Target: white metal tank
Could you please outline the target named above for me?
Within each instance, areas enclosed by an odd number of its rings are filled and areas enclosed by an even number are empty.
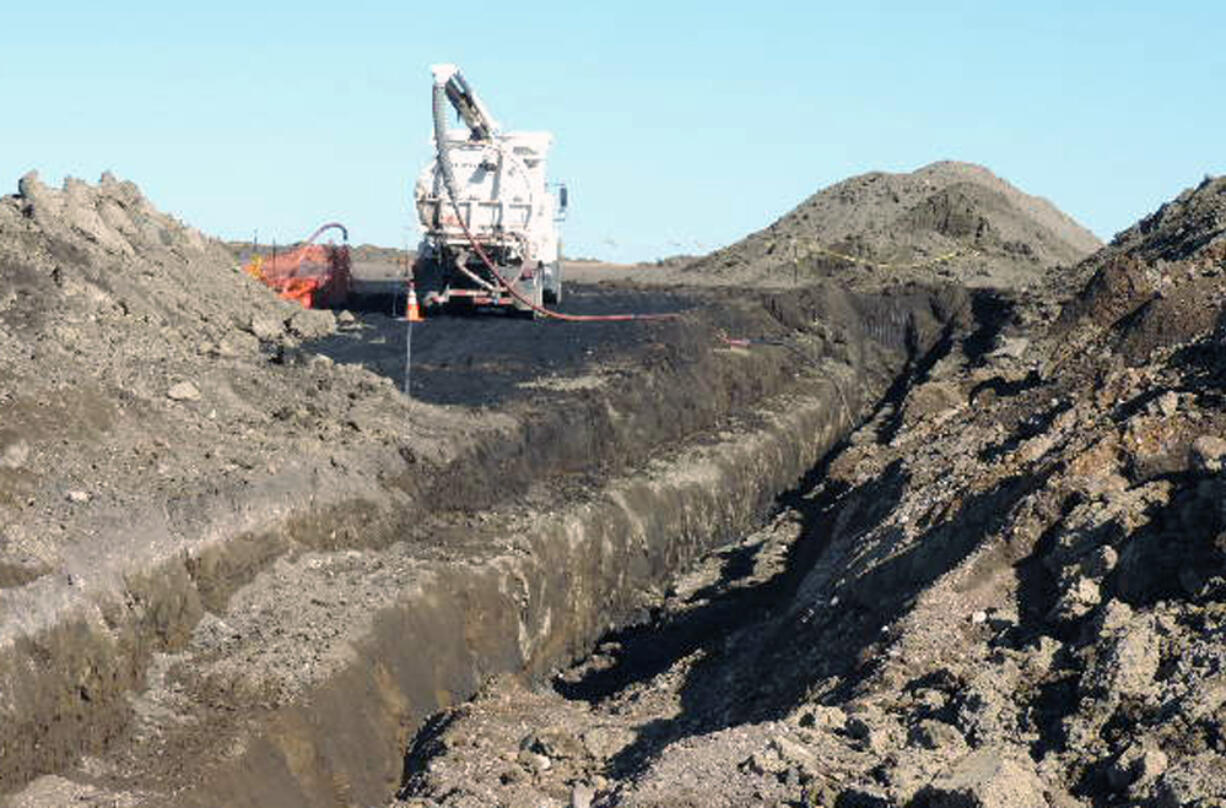
[[[457,206],[472,234],[482,240],[507,236],[519,243],[520,258],[550,263],[557,260],[556,202],[546,185],[545,157],[553,136],[547,132],[512,132],[488,141],[474,141],[467,138],[467,132],[457,130],[449,133],[447,147],[457,185]],[[466,240],[446,193],[442,172],[436,157],[419,175],[415,189],[417,214],[424,233],[454,244],[461,244]]]

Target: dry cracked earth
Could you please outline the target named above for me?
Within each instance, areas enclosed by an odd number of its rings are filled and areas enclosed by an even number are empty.
[[[881,379],[872,399],[830,451],[731,542],[651,578],[590,641],[563,648],[548,664],[489,672],[472,698],[402,723],[399,747],[360,751],[395,760],[396,784],[332,784],[327,804],[414,806],[810,806],[1157,807],[1226,805],[1226,217],[1226,179],[1205,179],[1104,246],[1048,202],[1022,193],[980,167],[941,162],[907,175],[866,174],[822,191],[768,228],[708,257],[617,272],[588,266],[570,305],[598,310],[649,305],[683,315],[677,322],[581,332],[503,320],[444,321],[421,329],[414,399],[404,398],[401,332],[377,305],[357,313],[307,312],[277,300],[240,272],[226,247],[156,210],[130,182],[69,183],[57,191],[28,176],[0,205],[0,600],[7,679],[29,689],[2,693],[0,790],[19,806],[170,804],[211,770],[204,764],[242,754],[240,725],[274,713],[352,661],[349,627],[387,605],[419,566],[480,557],[496,512],[510,553],[523,553],[513,534],[543,525],[617,475],[639,476],[674,445],[753,433],[768,396],[843,373]],[[123,653],[55,656],[60,646],[28,640],[76,600],[100,603],[96,618]],[[878,295],[921,300],[909,316],[902,353],[851,338]],[[211,542],[323,509],[331,515],[278,532],[268,548],[211,557]],[[183,558],[181,597],[161,597],[158,559]],[[548,452],[510,439],[539,422],[553,429]],[[437,502],[445,516],[409,527],[396,514]],[[36,689],[69,660],[71,692]],[[494,435],[518,448],[513,458],[480,453]],[[28,724],[16,695],[45,700]],[[524,485],[521,470],[548,471],[547,487]],[[453,468],[474,472],[484,485],[456,483]]]

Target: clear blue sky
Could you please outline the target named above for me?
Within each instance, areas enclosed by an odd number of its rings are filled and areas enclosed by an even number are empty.
[[[980,162],[1028,192],[1045,196],[1106,239],[1208,173],[1226,173],[1225,3],[1219,2],[801,2],[508,2],[186,3],[5,2],[0,19],[0,188],[11,193],[22,173],[36,167],[50,183],[70,174],[94,181],[104,169],[139,183],[154,203],[215,236],[290,241],[335,217],[350,226],[354,241],[394,245],[417,241],[407,194],[429,151],[429,63],[456,62],[506,127],[554,131],[553,175],[572,188],[572,216],[566,227],[567,253],[627,260],[714,249],[767,224],[819,188],[866,170],[911,170],[939,158]]]

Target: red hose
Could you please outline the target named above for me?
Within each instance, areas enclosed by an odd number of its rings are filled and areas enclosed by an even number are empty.
[[[641,320],[660,320],[675,319],[679,317],[677,313],[598,315],[574,315],[549,310],[528,300],[507,282],[471,232],[459,208],[453,173],[446,143],[444,99],[449,100],[460,111],[454,100],[447,93],[447,87],[436,79],[432,95],[432,109],[434,128],[434,136],[439,166],[442,170],[444,182],[452,209],[468,241],[497,282],[518,302],[532,311],[542,316],[569,322],[611,322]]]
[[[582,315],[570,314],[549,310],[530,301],[515,289],[501,274],[472,234],[458,209],[458,205],[452,197],[452,203],[463,232],[480,258],[501,286],[519,302],[533,311],[546,317],[569,322],[611,322],[644,320],[666,320],[679,318],[679,313],[636,313],[605,315]]]
[[[504,278],[470,231],[468,226],[458,207],[458,202],[449,187],[448,194],[457,219],[469,243],[501,286],[519,302],[531,310],[543,316],[569,322],[619,322],[641,320],[666,320],[679,318],[679,313],[657,313],[653,314],[637,313],[606,315],[584,315],[568,314],[549,310],[530,301],[520,293]]]

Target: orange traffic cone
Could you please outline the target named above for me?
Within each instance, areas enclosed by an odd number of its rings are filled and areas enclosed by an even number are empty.
[[[409,322],[421,322],[425,319],[422,315],[419,306],[415,290],[415,285],[411,280],[409,286],[407,311],[405,319]]]

